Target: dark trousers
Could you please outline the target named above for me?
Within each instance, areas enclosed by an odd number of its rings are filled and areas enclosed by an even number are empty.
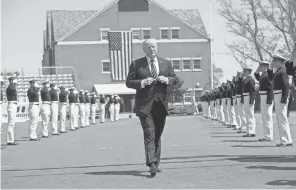
[[[143,129],[145,150],[146,164],[149,167],[151,163],[155,163],[158,165],[160,161],[161,149],[161,135],[162,135],[166,119],[166,112],[164,107],[162,103],[160,102],[154,102],[152,109],[149,115],[145,117],[140,117],[140,121]]]

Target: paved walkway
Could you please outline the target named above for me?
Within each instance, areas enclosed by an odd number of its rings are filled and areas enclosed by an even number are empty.
[[[199,116],[168,117],[167,123],[162,140],[163,145],[162,160],[160,167],[163,171],[154,178],[150,178],[144,163],[144,147],[142,130],[138,119],[123,119],[116,123],[98,124],[94,126],[36,142],[29,142],[27,135],[28,129],[27,124],[17,124],[16,129],[16,135],[20,145],[15,147],[5,147],[2,151],[2,188],[28,188],[32,189],[39,188],[61,189],[72,188],[196,188],[220,188],[224,189],[235,188],[244,189],[257,188],[296,188],[296,147],[296,113],[290,116],[294,147],[279,148],[274,146],[279,142],[277,129],[275,129],[275,141],[260,143],[256,141],[260,136],[261,132],[259,115],[257,115],[257,138],[244,138],[230,129]],[[2,145],[5,141],[5,134],[2,134]]]

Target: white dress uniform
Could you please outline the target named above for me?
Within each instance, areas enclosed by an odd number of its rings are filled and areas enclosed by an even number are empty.
[[[114,115],[115,121],[118,121],[119,119],[120,105],[119,98],[117,95],[114,99]]]
[[[74,89],[72,89],[74,88],[70,89],[70,93],[69,93],[68,97],[70,112],[70,131],[75,131],[78,126],[78,124],[76,127],[76,122],[77,118],[76,113],[76,95],[74,93]]]
[[[115,112],[114,103],[114,96],[112,96],[109,101],[110,103],[109,107],[110,117],[110,121],[113,122],[115,118],[114,117],[114,110]]]
[[[16,121],[17,107],[17,92],[15,84],[17,81],[15,77],[10,77],[9,79],[10,83],[6,90],[6,94],[8,103],[7,109],[8,115],[8,121],[7,140],[7,145],[18,145],[18,143],[16,143],[14,137],[15,139],[14,129]]]
[[[90,103],[89,94],[87,90],[85,93],[85,125],[88,126],[90,125],[89,119],[90,115],[90,108],[91,110],[90,105]]]
[[[65,87],[61,86],[63,87],[60,87],[61,90],[59,94],[59,104],[60,120],[60,132],[62,133],[66,133],[66,127],[67,111],[67,97],[68,93],[65,89]]]
[[[1,134],[2,132],[2,120],[3,114],[2,110],[3,96],[2,87],[4,83],[1,75],[0,77],[1,86],[0,91],[0,124]]]
[[[86,127],[85,120],[86,122],[86,117],[85,113],[86,115],[85,102],[85,97],[83,92],[85,91],[81,90],[80,89],[79,99],[80,105],[79,103],[80,107],[80,126],[83,127],[81,128]]]
[[[28,89],[27,94],[29,101],[29,105],[28,109],[30,122],[29,120],[29,135],[30,141],[38,141],[37,134],[36,130],[38,126],[40,109],[39,108],[39,89],[37,88],[33,85],[36,81],[37,80],[33,80],[29,81],[32,86]]]
[[[243,85],[244,79],[240,77],[236,83],[237,99],[237,106],[238,112],[237,112],[239,116],[239,122],[237,122],[239,127],[238,126],[239,131],[238,129],[237,133],[244,133],[248,132],[246,130],[247,124],[246,117],[244,109],[244,102],[243,89]],[[240,122],[240,126],[239,124]]]
[[[243,91],[244,101],[243,108],[246,116],[247,126],[247,134],[243,136],[246,137],[252,137],[256,136],[256,123],[254,110],[255,102],[255,81],[249,74],[244,81],[243,86]],[[253,69],[249,68],[244,68],[244,70],[252,71],[251,70]]]
[[[58,135],[60,134],[58,130],[58,123],[59,107],[59,103],[58,96],[59,98],[58,91],[55,84],[51,84],[51,88],[50,92],[51,96],[51,117],[52,131],[52,135]]]
[[[105,97],[103,95],[100,99],[100,105],[101,119],[101,123],[104,123],[105,121],[105,117],[106,115],[105,110],[106,112],[106,107],[105,107],[107,102],[106,101]]]
[[[76,100],[75,103],[76,101],[75,112],[75,121],[74,119],[75,127],[76,129],[80,128],[81,124],[79,126],[80,121],[79,123],[81,117],[80,114],[80,103],[78,91],[74,90],[76,91],[74,91]]]
[[[253,73],[257,81],[258,79],[259,85],[259,93],[261,101],[260,104],[260,108],[262,120],[263,138],[259,139],[260,142],[269,141],[273,140],[273,115],[272,117],[273,109],[273,98],[272,81],[268,76],[267,71],[266,71],[262,73]],[[258,64],[270,66],[268,62],[263,62],[263,61]]]
[[[91,106],[91,112],[92,124],[96,124],[96,109],[97,111],[96,96],[94,92],[90,94],[92,95],[90,100]]]
[[[44,87],[42,88],[40,94],[41,92],[41,96],[42,104],[41,108],[42,126],[41,130],[42,132],[42,137],[46,138],[49,137],[48,130],[49,123],[51,111],[51,95],[49,89],[49,87],[45,86],[50,82],[46,81],[44,82],[43,83]]]
[[[292,140],[291,135],[288,118],[287,117],[287,109],[289,93],[289,80],[284,63],[283,65],[279,67],[273,72],[273,70],[268,70],[268,74],[269,78],[273,80],[273,90],[274,96],[275,110],[278,128],[279,128],[280,141],[281,143],[276,145],[279,146],[292,146]],[[275,60],[279,60],[283,62],[283,64],[285,60],[286,59],[279,55],[274,55],[273,58]]]

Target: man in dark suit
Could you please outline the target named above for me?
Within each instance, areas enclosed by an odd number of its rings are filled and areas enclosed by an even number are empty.
[[[165,125],[166,117],[168,114],[168,101],[167,86],[177,84],[178,80],[173,70],[171,62],[163,58],[157,57],[157,44],[155,39],[148,39],[143,42],[143,50],[146,55],[145,57],[135,60],[131,63],[126,81],[126,85],[128,88],[132,88],[136,90],[136,97],[135,104],[136,114],[139,118],[143,129],[144,135],[145,152],[146,160],[146,165],[150,167],[150,172],[152,176],[155,176],[159,166],[161,149],[161,136]]]

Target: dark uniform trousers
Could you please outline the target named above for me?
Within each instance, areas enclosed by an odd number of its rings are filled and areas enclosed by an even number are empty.
[[[163,104],[159,101],[158,102],[154,101],[151,111],[146,117],[140,117],[140,121],[143,129],[144,135],[145,154],[146,158],[146,166],[150,166],[151,163],[155,163],[159,164],[160,160],[161,150],[161,135],[162,135],[166,119],[166,110]]]

